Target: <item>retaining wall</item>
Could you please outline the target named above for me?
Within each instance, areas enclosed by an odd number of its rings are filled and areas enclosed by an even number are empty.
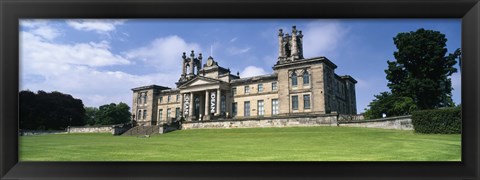
[[[64,130],[19,130],[19,135],[22,136],[38,135],[49,134],[65,134],[68,132]]]
[[[89,126],[75,127],[71,127],[67,128],[67,132],[70,133],[112,133],[112,125],[107,125],[109,126]]]
[[[356,127],[377,128],[387,129],[408,130],[413,130],[412,120],[411,119],[411,115],[407,115],[409,116],[401,116],[386,118],[368,120],[352,121],[348,121],[338,122],[339,126],[352,127]]]
[[[321,126],[337,126],[337,117],[336,113],[331,115],[314,115],[310,116],[290,117],[267,117],[263,118],[239,119],[218,120],[208,121],[197,121],[183,122],[182,129],[197,129],[210,128],[217,129],[240,128],[247,128],[280,127],[298,127]]]

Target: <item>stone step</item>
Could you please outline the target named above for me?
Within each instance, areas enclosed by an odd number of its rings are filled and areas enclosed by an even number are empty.
[[[159,132],[159,126],[155,125],[156,126],[137,126],[130,129],[121,135],[138,136],[149,136],[154,134],[158,134]]]

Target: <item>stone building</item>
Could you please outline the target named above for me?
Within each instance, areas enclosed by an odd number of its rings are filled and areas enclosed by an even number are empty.
[[[199,121],[225,119],[238,119],[259,117],[303,115],[338,113],[343,114],[356,114],[356,102],[355,85],[357,81],[349,75],[340,76],[335,73],[336,65],[324,56],[309,58],[303,58],[303,38],[302,31],[298,31],[294,25],[291,35],[283,33],[281,28],[278,34],[279,53],[277,62],[273,67],[274,73],[254,77],[242,78],[237,75],[231,74],[230,70],[220,66],[218,62],[210,56],[203,65],[203,58],[201,52],[196,58],[193,49],[189,55],[183,52],[182,61],[182,73],[174,89],[162,86],[152,85],[133,88],[133,99],[132,112],[133,118],[139,125],[153,125],[160,124],[184,117],[188,121]]]

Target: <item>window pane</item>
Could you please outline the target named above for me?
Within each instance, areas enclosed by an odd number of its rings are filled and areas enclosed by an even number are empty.
[[[245,117],[250,116],[250,101],[245,101],[244,104],[244,115]]]
[[[305,95],[303,96],[304,98],[304,109],[310,109],[310,95]]]
[[[162,121],[163,111],[163,109],[160,109],[159,112],[159,121]]]
[[[298,108],[298,96],[292,96],[292,109],[297,110]]]
[[[176,108],[175,113],[175,118],[178,119],[180,115],[179,112],[180,114],[180,108]]]
[[[272,115],[274,115],[278,114],[278,99],[272,99]]]
[[[293,73],[292,74],[291,78],[292,86],[297,86],[297,76],[295,72]]]
[[[237,114],[237,103],[232,103],[232,115],[234,118]]]
[[[303,83],[304,85],[308,85],[309,83],[309,74],[306,70],[303,75]]]
[[[264,101],[263,100],[259,100],[257,104],[258,108],[258,114],[259,116],[263,116],[264,114]]]

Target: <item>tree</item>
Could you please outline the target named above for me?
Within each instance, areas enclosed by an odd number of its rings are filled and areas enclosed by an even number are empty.
[[[418,109],[412,98],[408,97],[404,97],[395,95],[389,92],[383,92],[378,95],[374,95],[376,99],[369,103],[369,107],[366,111],[364,115],[366,119],[370,119],[381,118],[384,112],[387,116],[387,117],[391,116],[408,115],[413,111]]]
[[[85,110],[82,100],[73,98],[71,95],[58,92],[55,91],[50,93],[43,91],[38,91],[36,94],[28,90],[19,92],[19,111],[20,127],[21,129],[36,130],[57,130],[64,129],[69,126],[79,126],[85,124],[84,117]]]
[[[86,107],[85,110],[85,120],[86,124],[91,125],[95,125],[96,123],[96,114],[97,114],[99,109],[95,107]]]
[[[104,105],[100,106],[96,114],[95,113],[96,123],[94,124],[104,125],[108,125],[126,123],[130,121],[131,114],[130,111],[130,107],[126,104],[122,102],[121,102],[117,105],[114,103]]]
[[[441,107],[454,106],[451,96],[452,87],[451,86],[451,79],[447,77],[458,71],[455,67],[456,59],[460,57],[461,52],[458,48],[454,53],[446,55],[447,51],[446,44],[447,40],[444,35],[438,31],[426,30],[422,28],[414,32],[400,33],[394,38],[394,43],[398,50],[394,52],[395,61],[387,61],[389,67],[385,71],[387,75],[386,77],[389,82],[387,86],[389,87],[394,95],[398,97],[408,97],[412,99],[419,109],[431,109]]]

